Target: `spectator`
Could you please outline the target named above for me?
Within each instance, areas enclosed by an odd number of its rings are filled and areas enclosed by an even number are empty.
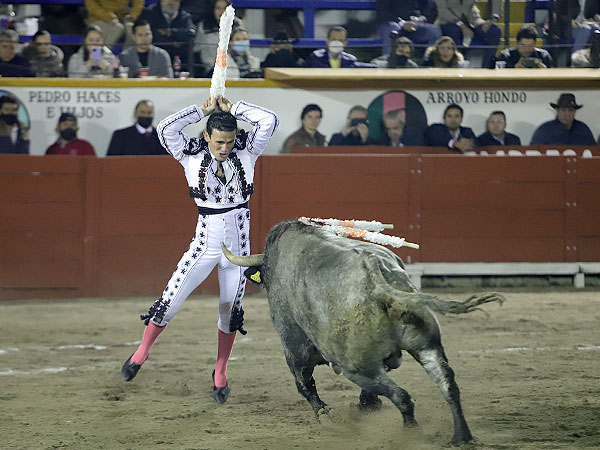
[[[232,30],[228,47],[227,70],[227,78],[255,78],[263,76],[260,66],[260,60],[250,53],[250,44],[248,32],[244,28],[238,27]]]
[[[496,12],[489,21],[482,19],[479,10],[475,5],[475,0],[435,0],[438,10],[438,19],[443,35],[451,37],[458,46],[486,46],[483,52],[482,61],[482,67],[487,68],[491,66],[499,45],[502,34],[502,30],[496,23],[502,12],[503,0],[492,0],[492,7]]]
[[[355,56],[343,51],[347,43],[347,33],[346,29],[340,26],[334,26],[328,30],[326,42],[328,47],[325,49],[319,49],[312,52],[309,56],[307,62],[307,66],[313,68],[347,68],[370,67],[375,67],[374,64],[359,62]]]
[[[504,49],[496,59],[496,61],[504,61],[507,68],[545,68],[554,66],[552,58],[546,50],[534,47],[537,37],[537,32],[533,26],[525,25],[518,32],[516,37],[517,41],[517,46],[515,47]]]
[[[196,25],[210,12],[211,8],[211,3],[215,3],[207,0],[181,0],[181,8],[190,14],[192,19],[192,22]]]
[[[152,30],[154,43],[168,52],[172,60],[179,56],[183,65],[183,70],[188,70],[188,56],[190,44],[196,33],[196,29],[192,21],[191,15],[186,11],[180,8],[181,3],[180,0],[160,0],[159,2],[149,7],[144,9],[140,18],[148,21]]]
[[[145,99],[138,102],[134,110],[134,116],[135,122],[132,126],[114,131],[107,152],[107,156],[142,155],[167,155],[166,151],[159,142],[157,132],[152,124],[154,117],[154,103]]]
[[[577,18],[581,11],[580,0],[555,0],[548,3],[548,22],[545,28],[544,42],[548,47],[551,55],[556,66],[566,66],[572,52],[572,45],[573,37],[584,38],[582,34],[574,29],[577,23]]]
[[[110,49],[104,45],[104,39],[101,30],[97,27],[92,26],[87,29],[84,35],[83,44],[78,51],[71,56],[68,63],[68,76],[72,78],[112,77],[114,66],[117,61]]]
[[[382,48],[383,55],[391,53],[392,47],[392,37],[390,33],[395,31],[397,36],[409,38],[415,44],[424,48],[433,45],[442,35],[440,27],[434,23],[437,17],[437,6],[433,0],[407,0],[403,1],[393,0],[377,0],[376,5],[376,11],[378,27],[378,34],[383,43]]]
[[[25,46],[22,52],[25,57],[30,61],[37,77],[65,77],[65,72],[63,62],[63,51],[58,47],[51,44],[51,36],[49,32],[45,30],[40,30],[35,33],[31,42]]]
[[[383,126],[385,133],[382,145],[397,147],[410,146],[416,146],[425,145],[422,136],[419,136],[408,133],[405,126],[404,110],[397,109],[388,111],[383,115]]]
[[[8,153],[29,154],[30,148],[29,131],[25,125],[18,120],[18,115],[19,105],[17,99],[9,95],[0,96],[0,153]]]
[[[372,143],[369,139],[368,118],[368,112],[366,108],[357,104],[351,108],[348,114],[344,129],[339,133],[333,135],[329,143],[330,146],[345,146],[368,145]]]
[[[592,34],[591,43],[589,48],[579,50],[573,53],[571,59],[571,67],[587,67],[600,68],[600,30],[594,30]]]
[[[17,53],[18,43],[18,35],[15,30],[7,29],[0,32],[0,76],[5,77],[34,77],[35,75],[28,60],[22,55]]]
[[[120,55],[120,64],[124,67],[128,67],[128,78],[138,78],[140,73],[140,68],[143,67],[147,68],[148,75],[153,76],[169,78],[173,78],[173,70],[170,57],[167,51],[153,45],[152,44],[153,35],[149,23],[145,20],[141,19],[136,22],[133,27],[133,38],[136,45],[126,48]]]
[[[480,147],[489,146],[499,146],[503,145],[520,146],[521,142],[519,137],[513,134],[506,132],[506,117],[504,111],[493,111],[488,118],[486,122],[486,132],[477,137],[476,142],[476,146]]]
[[[428,146],[446,147],[458,153],[463,153],[472,150],[474,145],[475,136],[471,128],[461,126],[463,118],[463,108],[456,104],[451,104],[446,107],[443,117],[444,123],[439,123],[433,124],[425,130],[425,141]]]
[[[286,32],[282,31],[276,34],[271,43],[269,53],[261,64],[261,68],[272,67],[303,67],[305,62],[294,53],[291,40]]]
[[[111,48],[118,42],[125,33],[127,43],[133,42],[131,27],[140,15],[144,6],[144,0],[85,0],[85,4],[88,14],[88,23],[92,26],[96,26],[100,28],[104,37],[105,44]]]
[[[559,97],[557,103],[550,103],[551,107],[556,110],[556,118],[551,121],[545,122],[536,129],[531,140],[531,145],[595,145],[596,142],[588,126],[584,123],[575,119],[576,110],[580,109],[584,105],[577,105],[574,94],[568,93],[562,93]]]
[[[214,68],[219,37],[219,26],[220,18],[229,4],[229,0],[213,0],[211,9],[203,18],[199,24],[193,48],[195,61],[201,64],[201,69],[197,76],[211,77]],[[238,18],[234,16],[233,28],[242,27],[242,21]]]
[[[86,26],[78,5],[72,4],[41,4],[41,15],[39,19],[39,28],[48,31],[51,35],[56,34],[66,34],[82,36],[85,32]],[[65,63],[76,50],[74,46],[69,44],[59,45],[64,54],[63,60]]]
[[[437,40],[435,45],[428,48],[425,53],[423,64],[424,67],[444,68],[449,68],[468,67],[468,62],[464,60],[463,55],[458,51],[454,42],[449,36],[444,36]]]
[[[599,8],[600,4],[600,0],[579,0],[580,4],[579,13],[576,18],[572,21],[572,29],[573,45],[572,52],[574,53],[586,48],[592,40],[592,36],[595,31],[600,31],[600,27],[593,17],[600,12]]]
[[[62,155],[85,156],[95,156],[95,152],[93,147],[88,141],[77,138],[77,132],[79,129],[77,123],[77,119],[75,115],[67,112],[60,115],[56,129],[59,136],[56,142],[47,148],[46,155]]]
[[[372,60],[371,63],[380,68],[418,68],[418,64],[411,59],[413,47],[413,44],[409,38],[397,35],[392,42],[392,49],[390,54],[385,54]]]
[[[322,119],[322,110],[317,104],[308,104],[303,109],[301,113],[301,120],[302,126],[296,131],[287,137],[283,145],[281,153],[291,153],[291,148],[298,146],[310,147],[311,146],[325,146],[325,136],[317,130]]]

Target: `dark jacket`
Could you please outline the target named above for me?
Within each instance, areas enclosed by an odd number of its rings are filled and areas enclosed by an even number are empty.
[[[192,16],[186,11],[180,8],[176,17],[169,24],[164,16],[160,2],[144,9],[139,19],[148,20],[153,34],[153,44],[166,50],[170,54],[172,61],[175,56],[179,56],[183,63],[187,63],[189,46],[196,33],[196,28],[192,20]],[[169,30],[169,35],[160,34],[159,29],[164,29]]]
[[[595,14],[600,14],[600,0],[586,0],[584,7],[584,17],[587,18],[593,18]]]
[[[450,140],[454,139],[447,127],[447,126],[441,123],[431,124],[426,130],[424,134],[426,145],[431,146],[447,147]],[[476,138],[471,128],[461,126],[460,131],[459,138],[476,139]]]
[[[359,134],[350,133],[345,136],[341,133],[335,133],[331,138],[330,143],[329,141],[329,146],[350,146],[371,145],[373,144],[370,139],[367,138],[367,141],[363,143]]]
[[[307,67],[314,68],[330,68],[329,57],[328,50],[324,48],[313,51],[309,56],[306,62]],[[341,68],[372,68],[376,67],[374,64],[359,62],[356,57],[346,52],[341,52]]]
[[[501,145],[520,146],[521,144],[520,138],[516,135],[506,132],[505,131],[504,141],[503,143],[495,139],[490,132],[486,132],[477,137],[476,142],[475,141],[476,146],[497,146]]]
[[[588,126],[583,122],[575,119],[570,130],[568,130],[556,119],[544,123],[537,128],[534,133],[531,140],[531,145],[596,145],[596,142]]]
[[[410,16],[425,16],[427,23],[433,23],[437,17],[437,6],[433,0],[377,0],[376,5],[376,11],[377,23],[393,22],[397,22],[399,17],[406,21],[410,20]]]
[[[26,130],[22,123],[18,122],[18,130],[16,143],[13,143],[11,137],[11,128],[2,121],[0,121],[0,154],[4,153],[29,154],[30,150],[30,140],[24,140],[22,130]]]
[[[520,60],[521,56],[516,47],[504,49],[500,54],[495,60],[491,68],[495,67],[495,61],[506,61],[506,68],[514,68],[517,63]],[[554,63],[551,56],[547,51],[543,49],[535,48],[534,51],[530,57],[539,59],[549,68],[554,67]]]
[[[3,77],[35,77],[35,74],[33,70],[29,61],[25,57],[20,54],[15,54],[12,60],[8,62],[0,61],[0,75]]]
[[[167,153],[158,140],[157,132],[154,127],[152,132],[148,137],[139,133],[135,125],[114,131],[107,152],[107,156],[142,155],[167,155]]]
[[[51,46],[51,50],[49,55],[45,57],[41,57],[37,54],[34,43],[31,42],[23,48],[22,53],[29,61],[37,77],[65,77],[65,70],[63,64],[64,55],[62,50],[58,47],[54,45]]]

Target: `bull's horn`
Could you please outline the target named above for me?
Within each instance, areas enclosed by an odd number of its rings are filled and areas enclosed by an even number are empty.
[[[222,250],[227,259],[234,264],[239,266],[246,267],[259,266],[263,264],[264,254],[258,254],[247,256],[241,256],[233,254],[225,245],[224,243],[221,243]]]

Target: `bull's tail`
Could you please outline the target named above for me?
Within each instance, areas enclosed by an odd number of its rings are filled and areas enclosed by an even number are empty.
[[[463,302],[455,301],[447,299],[441,299],[434,296],[420,293],[414,293],[418,298],[417,303],[427,306],[432,310],[443,315],[448,313],[453,314],[462,314],[471,312],[477,310],[487,313],[477,306],[488,303],[495,302],[502,304],[506,299],[502,294],[494,292],[489,293],[475,294],[471,296]]]

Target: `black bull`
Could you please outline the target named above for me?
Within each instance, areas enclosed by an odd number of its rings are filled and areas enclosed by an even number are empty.
[[[454,426],[453,445],[470,442],[472,437],[462,411],[459,390],[442,345],[439,324],[433,312],[460,314],[474,310],[478,305],[492,301],[503,302],[503,297],[497,294],[474,296],[464,302],[446,301],[418,292],[409,279],[400,258],[386,248],[377,245],[336,236],[322,229],[294,221],[278,223],[268,234],[264,255],[241,257],[231,254],[223,245],[226,256],[234,263],[243,266],[262,266],[261,276],[267,290],[272,322],[281,339],[287,363],[295,378],[298,390],[310,403],[316,415],[327,413],[326,405],[317,393],[313,372],[315,365],[330,363],[334,369],[362,388],[359,400],[362,408],[379,408],[378,394],[389,398],[402,414],[405,425],[416,425],[413,402],[409,394],[390,379],[385,371],[399,367],[402,349],[406,351],[419,362],[442,392],[452,411]]]

